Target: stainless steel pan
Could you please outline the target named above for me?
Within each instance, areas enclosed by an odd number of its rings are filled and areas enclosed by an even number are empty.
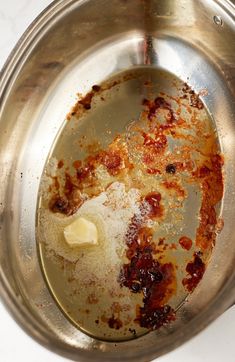
[[[0,86],[0,157],[1,163],[0,208],[1,212],[0,265],[1,296],[13,316],[24,329],[39,342],[50,349],[73,360],[84,361],[94,360],[119,361],[123,360],[146,361],[157,357],[175,348],[196,334],[224,311],[234,302],[235,284],[234,266],[235,258],[235,244],[233,227],[235,210],[234,171],[235,146],[235,5],[233,1],[219,0],[183,0],[177,1],[145,0],[89,0],[85,1],[59,0],[46,9],[26,32],[9,58],[1,73]],[[38,257],[35,235],[35,219],[40,179],[50,150],[68,112],[75,101],[75,96],[78,91],[85,94],[91,87],[118,72],[146,65],[167,70],[185,82],[188,78],[195,91],[207,88],[208,94],[203,100],[215,122],[225,160],[224,173],[225,188],[222,209],[224,228],[217,240],[210,263],[200,284],[179,312],[177,321],[168,329],[161,332],[152,332],[138,339],[119,343],[103,342],[87,336],[71,324],[54,302],[43,277]]]

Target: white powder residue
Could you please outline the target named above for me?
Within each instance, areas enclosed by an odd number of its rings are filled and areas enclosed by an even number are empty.
[[[78,278],[90,279],[87,274],[91,277],[96,275],[96,279],[103,280],[111,275],[114,280],[112,273],[118,273],[123,262],[122,258],[126,250],[125,235],[132,216],[139,213],[140,199],[140,192],[136,189],[130,189],[127,193],[124,184],[115,181],[107,190],[98,196],[86,201],[77,212],[77,213],[70,217],[52,213],[51,211],[42,209],[40,212],[38,233],[40,241],[46,244],[48,254],[52,253],[58,255],[71,262],[76,262],[76,273]],[[82,216],[93,222],[97,226],[98,234],[98,245],[85,247],[72,248],[67,245],[63,233],[64,227],[70,224],[76,218]]]
[[[113,210],[117,211],[122,209],[131,212],[129,211],[136,213],[139,211],[139,204],[137,205],[136,206],[137,200],[141,199],[140,198],[140,194],[139,190],[135,189],[130,189],[127,193],[125,190],[125,186],[123,183],[115,182],[110,185],[110,186],[107,190],[106,195],[107,193],[108,202],[107,200],[106,205],[110,206]]]
[[[46,168],[46,174],[51,177],[55,177],[57,176],[58,166],[58,161],[55,157],[51,157],[49,161]]]
[[[47,164],[41,179],[41,187],[40,194],[43,199],[44,200],[48,202],[51,196],[49,192],[48,191],[49,187],[53,184],[53,178],[58,177],[58,162],[57,158],[53,157],[52,156]]]

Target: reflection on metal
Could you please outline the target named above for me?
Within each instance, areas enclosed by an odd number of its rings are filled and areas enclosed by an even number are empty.
[[[215,24],[219,26],[222,26],[223,25],[223,21],[221,17],[217,15],[216,14],[213,18]]]

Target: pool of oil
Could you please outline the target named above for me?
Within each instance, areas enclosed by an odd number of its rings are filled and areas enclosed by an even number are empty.
[[[190,88],[178,78],[160,69],[144,67],[119,74],[100,85],[96,85],[89,98],[90,104],[78,103],[66,120],[52,148],[42,177],[39,195],[36,231],[42,268],[49,288],[59,307],[74,325],[89,335],[102,340],[121,341],[140,336],[148,332],[148,328],[144,328],[137,322],[137,311],[143,304],[143,293],[136,293],[120,284],[120,272],[124,264],[128,262],[126,254],[127,249],[126,234],[131,220],[139,211],[141,201],[147,194],[157,191],[161,196],[161,204],[164,211],[160,218],[148,218],[144,221],[145,225],[152,230],[157,252],[154,257],[161,263],[171,263],[174,267],[174,283],[170,285],[171,293],[164,300],[176,311],[188,295],[188,291],[182,283],[183,279],[188,277],[186,267],[192,260],[194,253],[200,251],[205,264],[209,258],[213,243],[202,250],[201,244],[197,242],[203,196],[201,177],[195,177],[200,166],[209,163],[212,156],[220,153],[215,126],[208,112]],[[94,246],[71,248],[64,239],[63,229],[79,216],[85,217],[97,225],[99,244]],[[75,208],[70,212],[56,212],[50,208],[52,197],[63,194],[68,174],[73,186]],[[96,155],[108,150],[120,152],[123,157],[121,166],[116,170],[98,162]],[[91,160],[96,160],[92,170],[92,177],[84,181],[76,178],[81,162],[89,162],[89,155]],[[178,241],[185,236],[193,242],[188,251]],[[84,199],[80,205],[76,204],[76,197]],[[215,207],[219,215],[219,203]],[[156,107],[159,101],[163,106]],[[159,132],[156,137],[156,126]]]

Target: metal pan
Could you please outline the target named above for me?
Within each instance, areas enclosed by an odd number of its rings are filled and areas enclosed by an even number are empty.
[[[68,1],[55,2],[40,15],[27,31],[11,55],[1,73],[0,90],[1,107],[0,120],[1,139],[0,144],[2,173],[1,192],[1,237],[0,260],[1,296],[13,316],[26,331],[43,345],[58,353],[74,360],[84,361],[95,360],[117,361],[122,360],[144,361],[153,359],[175,348],[197,333],[229,307],[234,301],[234,234],[232,229],[234,210],[234,154],[235,78],[234,3],[230,1],[144,1],[130,0]],[[199,93],[218,137],[217,147],[223,155],[224,193],[218,212],[224,223],[224,228],[217,238],[208,266],[200,283],[178,310],[176,321],[168,326],[143,335],[137,339],[124,340],[120,343],[90,336],[69,320],[52,295],[53,287],[45,278],[42,267],[47,268],[39,256],[35,233],[37,220],[39,190],[45,166],[55,150],[59,150],[68,121],[66,116],[76,101],[76,93],[86,94],[97,84],[105,85],[104,81],[126,73],[130,74],[116,91],[114,86],[108,94],[108,102],[98,105],[83,117],[97,117],[100,140],[106,129],[102,121],[104,106],[106,114],[112,114],[111,127],[119,131],[118,114],[122,120],[136,119],[143,106],[133,106],[143,93],[141,79],[150,77],[153,84],[158,84],[154,92],[169,92],[177,82],[187,82],[195,93]],[[192,204],[187,211],[187,216],[196,212]],[[114,93],[118,101],[114,107]],[[80,116],[71,122],[79,122]],[[136,155],[136,150],[131,149],[132,154]],[[139,95],[135,99],[135,89]]]

